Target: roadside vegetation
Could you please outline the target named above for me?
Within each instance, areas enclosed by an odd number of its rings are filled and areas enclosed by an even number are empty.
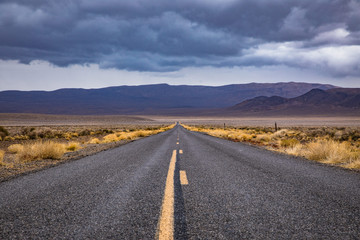
[[[296,156],[300,156],[312,160],[320,162],[339,166],[352,169],[360,169],[360,132],[358,128],[317,127],[318,128],[303,127],[275,130],[274,128],[244,127],[239,128],[233,127],[222,128],[214,126],[192,126],[182,125],[187,129],[193,131],[202,132],[217,137],[226,139],[237,142],[245,142],[265,147],[270,150],[276,151]]]
[[[52,164],[69,159],[81,157],[111,148],[139,138],[145,137],[163,132],[174,127],[174,125],[165,126],[161,125],[159,126],[129,126],[105,128],[81,127],[58,127],[7,127],[9,128],[0,127],[0,180],[4,175],[13,175],[19,172],[26,172],[29,167],[30,170],[42,168],[46,165]]]
[[[3,166],[4,164],[3,160],[5,152],[2,150],[0,150],[0,166]]]

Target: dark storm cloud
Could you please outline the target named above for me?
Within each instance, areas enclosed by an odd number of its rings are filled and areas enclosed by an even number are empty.
[[[316,66],[335,75],[359,75],[359,58],[354,58],[354,54],[360,53],[359,42],[360,3],[355,0],[258,0],[247,1],[215,0],[150,1],[140,0],[127,1],[109,0],[69,0],[63,1],[13,0],[0,2],[0,59],[15,59],[25,63],[35,60],[45,60],[60,66],[95,63],[104,68],[113,68],[143,71],[171,71],[191,66],[256,66],[280,64],[304,68]],[[342,55],[342,61],[329,61],[326,57],[332,57],[337,51]],[[297,58],[287,56],[292,53]]]

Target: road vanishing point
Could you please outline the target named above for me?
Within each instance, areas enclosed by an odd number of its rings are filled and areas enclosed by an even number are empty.
[[[186,130],[178,124],[173,129],[159,134],[138,140],[116,148],[0,183],[0,239],[360,239],[360,173],[325,165],[299,158],[288,156],[245,144],[233,142]]]

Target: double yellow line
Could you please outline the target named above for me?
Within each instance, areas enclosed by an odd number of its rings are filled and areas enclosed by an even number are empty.
[[[177,156],[177,151],[173,150],[168,171],[162,205],[156,235],[156,239],[163,240],[170,240],[174,239],[174,203],[175,199],[174,180],[176,164]],[[188,181],[186,175],[186,171],[179,171],[180,175],[180,185],[187,185]],[[179,152],[181,154],[184,152],[180,149]]]
[[[173,149],[173,151],[169,167],[167,176],[165,190],[162,205],[158,226],[157,230],[156,239],[163,240],[167,240],[174,239],[174,178],[176,161],[177,155],[177,151]]]

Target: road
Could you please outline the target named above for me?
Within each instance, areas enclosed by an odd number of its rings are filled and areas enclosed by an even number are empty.
[[[245,144],[232,142],[198,133],[188,131],[177,125],[174,129],[160,134],[135,141],[117,148],[41,171],[16,178],[0,184],[0,239],[173,239],[356,239],[360,239],[360,173],[323,165],[302,159],[283,155]]]

